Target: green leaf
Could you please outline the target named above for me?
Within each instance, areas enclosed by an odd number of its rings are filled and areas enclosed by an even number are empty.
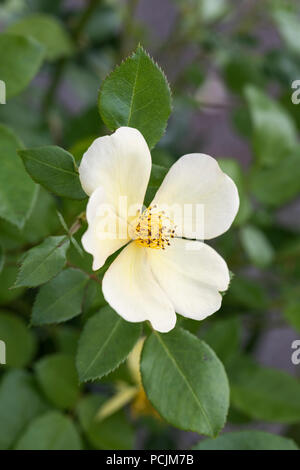
[[[72,42],[67,32],[63,29],[63,25],[53,16],[42,14],[32,14],[23,18],[9,26],[6,32],[12,33],[24,36],[32,36],[37,41],[45,47],[45,57],[51,61],[62,57],[66,57],[71,55],[73,51],[73,47]]]
[[[44,47],[32,38],[11,34],[4,34],[2,33],[0,37],[0,55],[1,59],[0,68],[0,79],[4,81],[6,85],[6,97],[9,98],[21,92],[30,82],[37,73],[41,65],[44,55]]]
[[[20,228],[22,228],[30,215],[36,200],[38,188],[26,173],[22,164],[15,150],[23,145],[18,140],[11,130],[0,124],[0,162],[1,166],[0,177],[0,216]]]
[[[12,370],[5,374],[0,384],[0,449],[9,449],[24,430],[31,420],[46,410],[46,406],[34,387],[34,383],[30,374],[24,371],[18,370]]]
[[[176,328],[169,333],[163,335],[154,331],[144,344],[141,361],[141,370],[143,385],[150,401],[160,414],[171,424],[182,429],[193,431],[215,437],[225,424],[229,403],[229,390],[227,378],[222,364],[210,347],[188,332],[180,328]]]
[[[81,440],[78,432],[71,418],[64,415],[56,411],[51,411],[37,418],[33,421],[30,424],[15,446],[15,450],[82,450],[82,445]]]
[[[290,50],[299,55],[300,53],[300,37],[299,20],[298,15],[296,11],[288,11],[288,9],[280,8],[276,8],[272,13],[273,19],[278,29],[280,34],[286,45]]]
[[[141,325],[127,322],[117,314],[108,306],[101,309],[99,313],[93,316],[87,323],[80,338],[77,357],[77,368],[80,381],[86,381],[100,378],[113,370],[121,364],[126,358],[139,338],[141,331]]]
[[[106,125],[110,130],[114,130],[122,126],[127,126],[137,128],[144,136],[151,149],[160,139],[164,133],[171,110],[171,95],[168,83],[163,73],[156,63],[151,59],[141,46],[138,46],[137,50],[109,75],[104,81],[100,90],[98,105],[101,117]]]
[[[265,291],[260,282],[238,275],[240,276],[235,276],[231,282],[229,291],[224,298],[224,304],[227,304],[231,306],[234,305],[248,309],[258,309],[262,310],[266,308],[268,299]]]
[[[260,431],[254,431],[250,430],[248,431],[231,432],[225,433],[213,440],[207,439],[200,442],[195,446],[194,445],[193,450],[299,450],[293,440],[280,436]]]
[[[78,329],[68,325],[63,325],[54,331],[55,335],[54,340],[56,345],[56,349],[61,352],[75,356],[77,351],[77,347],[80,334],[80,332]]]
[[[35,325],[57,323],[71,319],[81,313],[82,309],[83,299],[86,285],[89,279],[88,275],[76,269],[70,268],[63,271],[50,281],[41,287],[37,295],[32,312],[32,323]]]
[[[242,228],[240,234],[243,247],[251,262],[257,267],[264,268],[268,266],[272,263],[274,256],[274,249],[265,235],[261,230],[253,226],[249,225]]]
[[[72,155],[63,149],[57,146],[46,146],[37,148],[21,150],[18,152],[23,161],[27,171],[34,181],[40,184],[50,191],[60,196],[75,199],[82,199],[87,196],[82,189],[79,178],[74,159]]]
[[[297,143],[297,134],[296,127],[292,119],[282,106],[253,86],[248,86],[245,90],[245,94],[248,104],[251,116],[253,128],[252,142],[255,154],[258,160],[262,165],[271,166],[276,165],[284,159],[294,150]]]
[[[282,371],[259,366],[243,356],[232,363],[230,370],[231,399],[234,406],[238,409],[254,419],[288,424],[297,423],[300,419],[300,404],[299,400],[300,392],[300,381],[294,377]]]
[[[249,49],[245,55],[245,49],[237,50],[233,55],[230,51],[225,59],[223,73],[227,86],[236,93],[242,94],[244,87],[250,83],[259,87],[263,87],[264,83],[263,66],[263,57],[255,53],[251,53]]]
[[[96,415],[101,405],[105,402],[106,398],[99,395],[89,395],[80,400],[77,410],[80,423],[88,440],[93,447],[97,449],[103,449],[107,450],[112,449],[124,450],[133,448],[133,442],[134,436],[132,427],[122,410],[101,421],[96,421]]]
[[[241,341],[241,325],[239,320],[236,316],[232,318],[223,318],[213,321],[206,331],[200,336],[214,351],[221,360],[225,364],[229,362],[234,356],[238,354],[239,349]]]
[[[53,236],[47,238],[39,245],[26,252],[24,257],[16,280],[15,287],[24,286],[31,287],[35,287],[48,281],[62,270],[65,264],[66,258],[66,253],[69,246],[69,240],[64,236]]]
[[[252,192],[257,199],[262,203],[277,207],[286,203],[297,197],[300,191],[300,148],[298,147],[294,153],[288,155],[274,167],[262,169],[258,169],[252,174],[250,182]]]
[[[35,370],[38,382],[44,394],[50,402],[57,407],[63,409],[72,409],[76,403],[79,395],[78,377],[76,371],[74,359],[71,355],[58,353],[46,356],[45,356],[36,363]]]
[[[24,367],[30,363],[34,355],[36,348],[36,343],[35,338],[23,320],[11,312],[0,311],[0,339],[6,343],[6,365],[13,367]]]

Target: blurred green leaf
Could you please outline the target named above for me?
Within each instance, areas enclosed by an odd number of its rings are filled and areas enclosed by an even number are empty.
[[[95,41],[104,41],[109,39],[117,35],[120,31],[122,24],[121,8],[118,8],[117,5],[112,4],[110,5],[103,2],[90,19],[87,28],[87,32],[90,38]]]
[[[148,398],[157,411],[171,424],[182,429],[194,431],[214,437],[224,426],[229,404],[229,389],[226,375],[223,366],[210,347],[188,332],[179,327],[166,334],[161,334],[154,332],[145,340],[141,361],[141,371],[143,384]]]
[[[241,344],[241,325],[239,319],[236,317],[232,318],[225,318],[219,319],[213,322],[209,325],[207,330],[201,335],[201,339],[205,341],[209,345],[224,364],[228,363],[233,357],[239,353],[239,349]]]
[[[5,32],[25,36],[31,36],[37,41],[45,47],[45,55],[48,60],[56,60],[62,57],[66,57],[72,54],[73,50],[73,45],[71,39],[61,23],[53,16],[38,13],[26,16],[8,27]]]
[[[36,350],[36,339],[32,332],[21,318],[9,311],[4,311],[0,310],[0,339],[6,343],[6,363],[8,366],[21,368],[29,364],[33,357]]]
[[[51,411],[39,417],[32,421],[24,433],[18,441],[15,447],[16,450],[81,450],[82,446],[81,439],[77,430],[71,418],[64,415],[56,411]]]
[[[76,355],[78,342],[80,334],[79,329],[68,325],[62,325],[57,329],[55,330],[54,334],[54,338],[56,349],[60,352],[74,356]]]
[[[21,150],[18,152],[23,161],[24,164],[27,171],[34,181],[42,185],[47,189],[60,196],[75,199],[83,199],[87,196],[83,191],[79,179],[79,175],[76,169],[75,162],[73,156],[62,148],[55,146],[46,146],[37,148]]]
[[[244,357],[239,357],[232,363],[229,375],[230,379],[231,399],[234,406],[254,419],[262,420],[281,423],[297,423],[300,419],[300,404],[299,400],[300,392],[300,381],[296,378],[282,371],[263,367],[256,364],[249,359]]]
[[[0,68],[0,79],[4,81],[6,85],[6,95],[7,99],[21,92],[30,82],[37,73],[41,65],[44,55],[44,47],[32,38],[11,34],[6,34],[2,33],[0,37],[0,55],[1,59]]]
[[[59,353],[45,356],[35,364],[35,369],[37,380],[45,396],[50,402],[52,404],[61,409],[72,409],[75,405],[78,399],[79,395],[78,377],[76,371],[74,358],[70,355]]]
[[[21,142],[17,138],[11,130],[0,124],[0,160],[1,164],[0,181],[0,216],[7,220],[19,228],[23,227],[33,208],[36,199],[38,187],[34,183],[28,176],[24,168],[17,155],[16,150],[22,146]]]
[[[93,316],[87,323],[80,338],[77,359],[77,368],[79,375],[80,381],[85,381],[100,378],[113,370],[123,362],[133,348],[139,337],[141,330],[141,325],[127,322],[113,311],[110,306],[101,309],[99,313]]]
[[[213,440],[206,439],[200,442],[195,447],[194,445],[193,450],[298,450],[297,445],[290,439],[261,431],[249,430],[250,431],[229,432],[225,433]]]
[[[114,130],[122,126],[127,126],[137,128],[144,136],[151,149],[160,139],[164,133],[171,110],[171,96],[168,83],[162,71],[148,55],[140,45],[137,50],[109,75],[102,84],[100,91],[98,104],[101,117],[106,125],[110,130]]]
[[[249,259],[254,265],[259,267],[264,268],[270,265],[274,258],[274,250],[271,244],[265,234],[258,228],[254,226],[248,225],[241,229],[240,234],[242,244],[245,251]]]
[[[285,158],[272,168],[258,169],[252,174],[250,183],[254,196],[262,203],[277,207],[282,205],[297,197],[300,191],[300,147],[294,153],[285,155]]]
[[[5,374],[0,384],[0,449],[3,450],[11,448],[16,440],[25,429],[32,419],[44,412],[46,410],[46,406],[34,387],[34,383],[30,374],[21,370],[12,370]]]
[[[132,427],[122,411],[116,413],[102,421],[96,421],[96,414],[100,407],[105,401],[105,397],[98,395],[88,395],[79,402],[77,410],[80,423],[88,440],[93,447],[97,449],[103,449],[107,450],[112,449],[124,450],[128,449],[132,449],[134,436]]]
[[[242,50],[238,53],[233,54],[230,52],[224,66],[224,75],[227,85],[235,92],[241,94],[245,86],[250,84],[258,86],[262,86],[264,81],[263,79],[262,66],[262,59],[260,55],[255,55],[248,51],[246,55],[244,50]]]
[[[251,116],[253,129],[252,142],[255,155],[258,160],[262,165],[271,166],[277,165],[283,160],[295,149],[297,142],[297,133],[295,124],[290,116],[281,105],[277,103],[263,92],[253,86],[247,86],[245,90],[245,95],[249,108]]]
[[[27,251],[22,259],[22,263],[16,280],[15,287],[23,286],[30,287],[35,287],[48,281],[62,270],[66,261],[66,254],[70,241],[64,236],[52,236],[47,238],[39,245]]]
[[[299,20],[299,16],[296,11],[289,11],[288,9],[280,8],[275,8],[272,12],[272,17],[278,29],[280,34],[286,45],[289,49],[297,54],[300,54],[300,37]]]
[[[55,323],[59,323],[70,319],[81,313],[84,293],[86,285],[89,279],[88,275],[76,269],[70,268],[63,271],[50,281],[41,287],[37,295],[32,312],[32,323],[36,325]]]
[[[263,310],[266,308],[268,300],[267,294],[261,282],[251,279],[245,277],[238,273],[233,279],[230,284],[230,288],[223,301],[227,305],[233,306],[231,305],[241,306],[247,309],[254,309]]]

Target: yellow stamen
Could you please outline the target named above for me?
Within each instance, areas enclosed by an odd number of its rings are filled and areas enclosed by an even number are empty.
[[[170,239],[174,238],[175,228],[170,219],[165,213],[164,211],[159,211],[156,205],[149,207],[142,213],[137,222],[133,238],[140,246],[156,249],[165,249],[165,247],[170,245]]]

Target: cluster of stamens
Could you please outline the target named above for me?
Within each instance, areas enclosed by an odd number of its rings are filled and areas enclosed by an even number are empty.
[[[159,211],[156,205],[148,207],[140,216],[135,229],[134,238],[137,243],[144,247],[159,249],[165,249],[165,247],[170,245],[170,239],[174,238],[175,234],[175,228],[171,221],[170,217],[166,215],[165,211]]]

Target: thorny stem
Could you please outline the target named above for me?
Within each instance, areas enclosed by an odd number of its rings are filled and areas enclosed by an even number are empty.
[[[86,217],[85,212],[83,212],[77,216],[74,222],[71,226],[69,230],[69,235],[72,236],[81,228],[82,224],[82,222],[86,220]]]
[[[85,212],[81,212],[76,218],[74,222],[71,226],[69,230],[69,235],[72,236],[81,228],[82,224],[82,222],[86,220],[86,217]],[[102,285],[102,281],[95,274],[91,274],[87,272],[81,268],[67,261],[67,266],[70,267],[77,269],[81,271],[86,274],[89,278],[96,282],[100,285]]]

